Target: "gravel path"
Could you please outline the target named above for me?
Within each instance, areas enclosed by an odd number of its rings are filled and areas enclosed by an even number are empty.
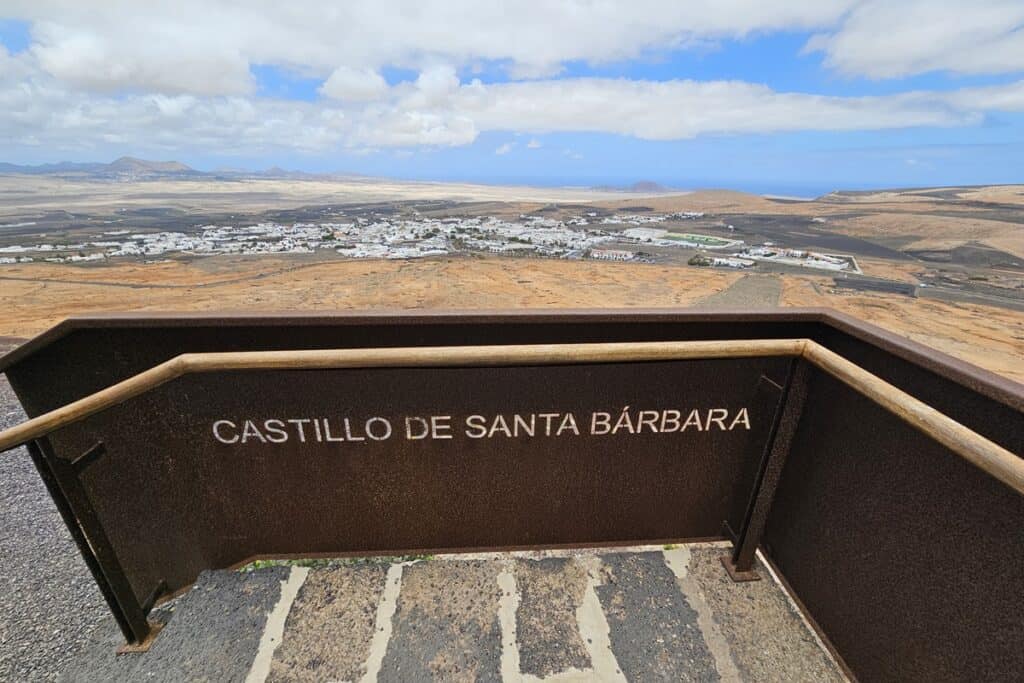
[[[0,681],[46,681],[55,679],[65,664],[79,653],[98,624],[110,619],[105,603],[24,448],[0,454],[0,612]],[[5,378],[0,375],[0,428],[5,428],[26,419]],[[0,354],[7,349],[0,345]]]
[[[742,309],[747,309],[769,307],[778,307],[782,288],[781,278],[777,275],[755,274],[746,274],[723,291],[707,296],[695,304],[695,308]]]

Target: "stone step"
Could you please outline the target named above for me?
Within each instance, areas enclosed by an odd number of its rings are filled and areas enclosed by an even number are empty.
[[[730,580],[718,560],[726,550],[719,544],[698,544],[675,548],[593,552],[587,551],[474,555],[412,562],[342,562],[319,568],[276,567],[250,572],[209,572],[163,616],[169,621],[148,654],[113,656],[120,637],[114,628],[90,647],[88,656],[70,666],[65,680],[93,680],[343,681],[638,681],[795,680],[840,681],[845,678],[766,567],[759,566],[763,581],[738,584]]]

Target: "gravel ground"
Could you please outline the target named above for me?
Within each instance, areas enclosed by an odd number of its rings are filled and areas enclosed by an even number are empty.
[[[65,670],[60,680],[64,683],[134,683],[141,681],[176,683],[180,682],[243,683],[253,663],[269,614],[280,598],[281,584],[289,575],[288,567],[272,567],[256,572],[213,571],[202,573],[193,588],[174,602],[172,615],[166,609],[153,620],[166,624],[147,653],[117,655],[116,650],[124,641],[113,620],[96,631],[85,656],[78,655]]]
[[[767,682],[812,681],[819,683],[840,683],[847,679],[821,648],[812,632],[802,624],[800,616],[773,582],[766,580],[751,582],[735,583],[722,571],[720,551],[693,549],[690,574],[711,609],[719,628],[723,633],[743,680]]]
[[[98,625],[110,619],[106,605],[24,448],[0,454],[0,591],[0,681],[46,681],[55,679],[65,664],[81,650]],[[5,378],[0,375],[0,428],[5,428],[26,419]],[[0,354],[7,349],[0,343]]]

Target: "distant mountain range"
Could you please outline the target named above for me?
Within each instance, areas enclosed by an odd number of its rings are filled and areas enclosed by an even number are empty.
[[[232,168],[218,168],[211,171],[200,171],[178,161],[155,161],[125,156],[110,163],[92,162],[65,162],[35,165],[22,165],[0,162],[0,175],[45,175],[86,177],[91,179],[130,180],[153,178],[182,178],[231,179],[254,178],[296,179],[314,179],[337,178],[351,179],[364,178],[358,174],[346,173],[326,174],[287,170],[276,166],[260,171]]]
[[[369,177],[351,173],[311,173],[286,169],[276,166],[260,171],[223,167],[208,171],[200,171],[178,161],[156,161],[124,156],[110,163],[94,162],[64,162],[35,165],[22,165],[0,162],[0,175],[35,175],[82,176],[90,178],[114,180],[131,180],[151,178],[221,178],[232,179],[249,178],[304,179],[369,179]],[[642,180],[629,185],[604,185],[590,188],[594,190],[643,193],[668,193],[674,190],[649,180]]]
[[[21,174],[44,175],[80,174],[117,177],[203,174],[182,163],[175,161],[152,161],[126,156],[109,163],[88,162],[90,163],[65,162],[37,165],[20,165],[0,162],[0,174]]]
[[[669,193],[676,190],[670,188],[653,181],[642,180],[628,185],[623,186],[607,185],[602,185],[591,188],[600,191],[614,191],[625,192],[648,193]]]

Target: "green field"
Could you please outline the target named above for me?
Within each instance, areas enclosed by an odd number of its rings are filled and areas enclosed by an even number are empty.
[[[668,233],[663,236],[666,239],[691,242],[708,246],[727,246],[731,241],[711,236],[689,233],[675,234],[677,233]]]

